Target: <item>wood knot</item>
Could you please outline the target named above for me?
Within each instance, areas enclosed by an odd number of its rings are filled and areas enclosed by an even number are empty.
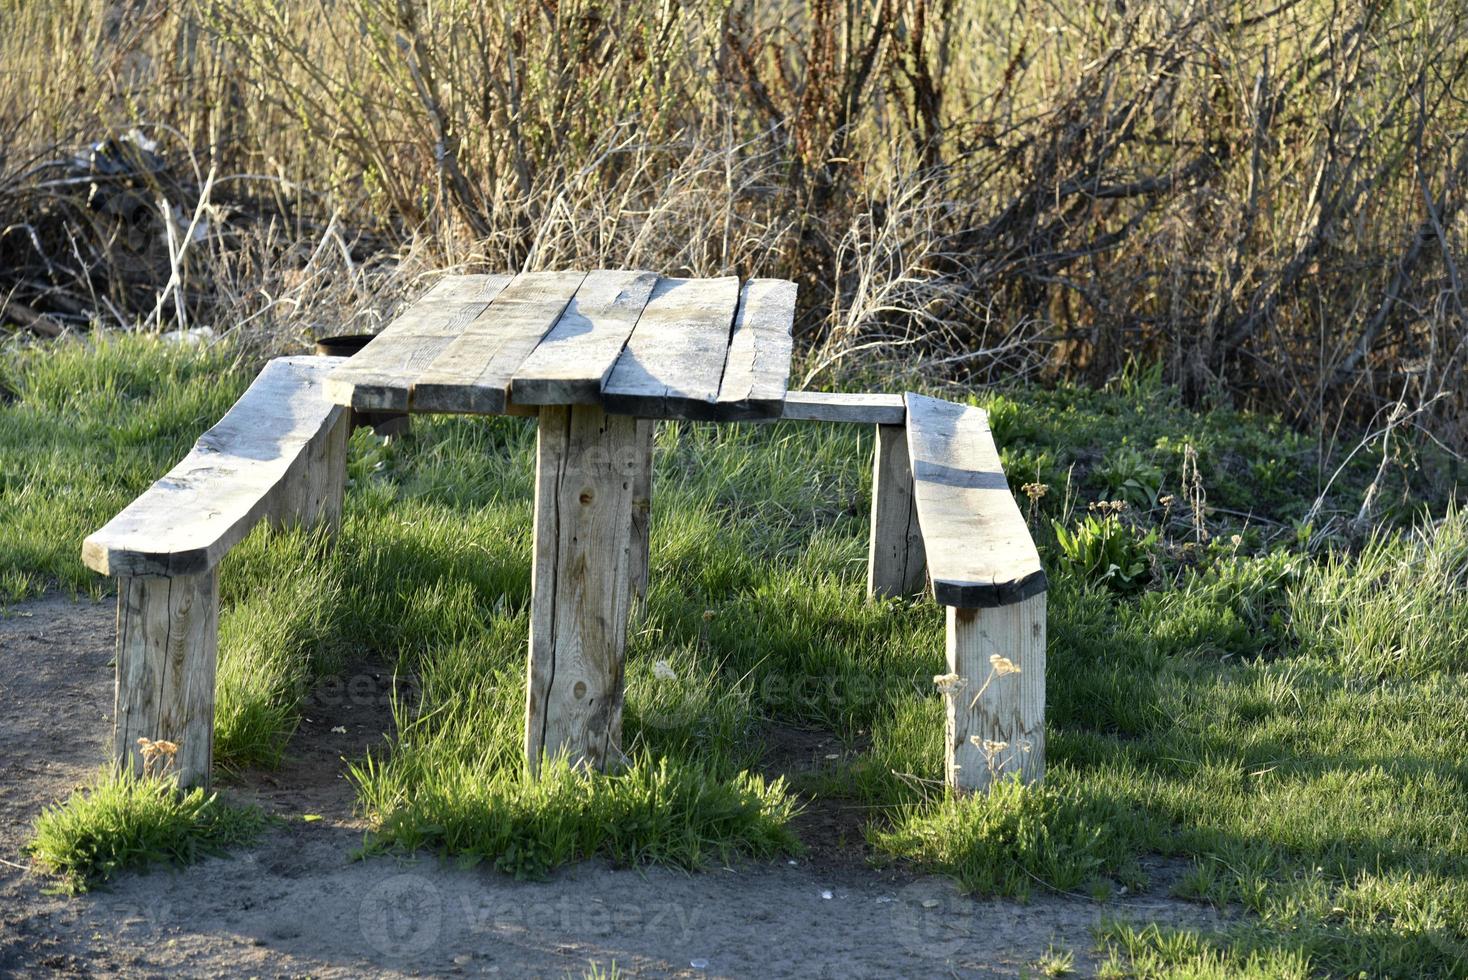
[[[588,490],[584,490],[580,495],[579,500],[582,505],[588,505],[592,502],[594,495],[592,491]]]
[[[573,693],[576,699],[580,699],[584,697],[587,691],[587,686],[584,681],[577,681],[573,688]]]

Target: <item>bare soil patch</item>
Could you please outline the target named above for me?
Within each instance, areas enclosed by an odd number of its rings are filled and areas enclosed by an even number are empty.
[[[877,874],[867,863],[872,856],[863,833],[871,818],[871,811],[857,800],[835,796],[802,794],[804,807],[793,821],[794,829],[806,846],[803,861],[817,871],[862,871]],[[763,769],[767,778],[783,776],[798,785],[802,778],[834,768],[846,753],[863,749],[866,738],[854,745],[846,745],[835,733],[808,729],[781,723],[772,723],[765,732],[766,748]],[[910,877],[890,870],[885,876],[895,883]]]
[[[284,815],[303,817],[308,814],[332,820],[341,827],[367,829],[354,810],[355,794],[346,774],[348,760],[361,760],[372,747],[381,747],[384,738],[394,730],[392,707],[394,690],[402,693],[407,685],[393,674],[391,668],[374,661],[357,661],[322,679],[303,701],[301,722],[281,765],[275,770],[249,770],[224,774],[220,785],[242,798],[253,799],[268,811]]]
[[[1050,947],[1073,950],[1082,976],[1095,965],[1091,927],[1104,916],[1188,926],[1217,925],[1218,912],[1164,897],[1172,867],[1156,866],[1153,894],[1101,903],[1064,895],[1040,895],[1027,904],[962,897],[944,880],[866,867],[859,829],[866,818],[838,805],[814,808],[798,827],[812,848],[799,862],[748,863],[691,875],[662,869],[618,870],[596,861],[563,870],[544,882],[517,882],[484,868],[464,868],[432,857],[357,859],[366,825],[354,813],[344,760],[359,757],[391,724],[388,693],[394,681],[378,664],[355,664],[344,671],[340,689],[329,681],[314,692],[285,764],[276,772],[233,774],[223,791],[254,799],[286,819],[252,850],[182,869],[123,876],[104,889],[74,898],[49,893],[46,878],[20,868],[29,824],[40,810],[85,780],[104,760],[112,706],[112,605],[54,596],[10,608],[0,621],[0,910],[0,976],[419,976],[424,975],[579,976],[591,961],[616,964],[629,975],[767,977],[1016,976]],[[778,737],[778,766],[814,765],[835,749],[818,733],[790,732]]]

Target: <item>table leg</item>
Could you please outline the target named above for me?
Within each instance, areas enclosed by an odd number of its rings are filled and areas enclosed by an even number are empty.
[[[628,565],[635,476],[640,462],[636,419],[608,414],[596,406],[548,406],[541,409],[538,435],[526,724],[526,757],[530,770],[537,773],[543,758],[565,754],[573,765],[604,771],[620,762],[623,673],[630,586]]]

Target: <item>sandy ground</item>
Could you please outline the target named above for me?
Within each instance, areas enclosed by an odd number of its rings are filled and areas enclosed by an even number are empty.
[[[420,976],[424,974],[580,977],[592,962],[636,976],[831,977],[921,976],[1018,976],[1050,948],[1073,951],[1078,975],[1091,973],[1096,955],[1090,928],[1104,917],[1183,925],[1217,925],[1213,911],[1164,897],[1176,868],[1156,866],[1152,894],[1099,904],[1079,897],[1043,895],[1026,904],[966,899],[943,880],[869,869],[853,847],[817,846],[800,862],[747,863],[692,875],[659,869],[618,870],[593,862],[562,871],[547,882],[519,883],[484,868],[463,869],[432,858],[355,860],[365,827],[355,816],[340,757],[356,755],[384,730],[384,678],[365,667],[316,691],[286,765],[279,772],[238,776],[225,791],[253,799],[290,819],[250,851],[183,869],[122,876],[106,889],[75,898],[52,893],[45,878],[27,870],[21,849],[36,812],[69,792],[104,760],[111,715],[113,606],[52,597],[10,608],[0,625],[0,861],[0,976]],[[820,833],[820,814],[801,830]]]

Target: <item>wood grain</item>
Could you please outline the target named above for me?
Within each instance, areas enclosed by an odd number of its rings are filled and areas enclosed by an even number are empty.
[[[413,411],[473,414],[504,414],[510,387],[516,371],[557,322],[586,278],[586,272],[526,272],[516,276],[502,292],[433,358],[432,362],[408,382],[411,392],[408,404]]]
[[[922,534],[918,524],[905,430],[902,425],[877,425],[874,451],[872,497],[869,537],[868,595],[875,597],[903,597],[921,594],[926,588],[926,560]]]
[[[408,411],[412,379],[432,364],[511,282],[511,275],[446,276],[404,311],[328,380],[328,397],[339,404],[363,410]]]
[[[792,333],[797,287],[793,282],[775,279],[753,279],[742,288],[718,397],[718,411],[721,418],[731,420],[781,417],[788,384],[792,349]]]
[[[343,410],[335,422],[312,437],[272,494],[272,500],[266,515],[273,525],[280,527],[302,526],[308,528],[324,525],[334,534],[339,529],[344,495],[347,449],[351,426],[350,412]]]
[[[651,418],[675,418],[711,420],[722,418],[717,401],[739,296],[738,278],[704,279],[660,278],[634,330],[602,389],[602,402],[609,411]]]
[[[321,357],[291,357],[272,360],[222,420],[202,436],[184,460],[83,543],[82,561],[95,571],[109,575],[187,575],[207,571],[269,511],[272,496],[316,438],[338,424],[347,411],[327,399],[323,382],[345,359]]]
[[[631,597],[636,600],[646,599],[650,564],[650,537],[654,460],[654,441],[656,422],[650,419],[637,419],[635,434],[636,469],[633,475],[631,520],[629,540],[628,575]]]
[[[636,420],[591,406],[548,406],[541,410],[538,435],[525,745],[528,770],[538,772],[544,759],[565,755],[573,766],[602,770],[620,765],[624,659],[629,601],[628,556],[636,451]]]
[[[144,771],[144,758],[137,739],[172,742],[178,749],[170,760],[162,756],[152,762],[152,772],[166,772],[186,787],[209,785],[212,756],[215,674],[217,654],[218,594],[216,574],[212,571],[169,578],[123,576],[119,582],[114,725],[112,753],[116,765],[137,775]]]
[[[987,413],[979,409],[908,393],[906,430],[917,512],[936,600],[942,605],[966,608],[992,607],[1018,602],[1044,591],[1048,583],[1027,525],[1009,489],[988,424]]]
[[[588,274],[556,324],[515,372],[511,385],[511,399],[517,405],[600,404],[602,386],[621,353],[651,295],[658,277],[652,272],[601,270]]]
[[[949,671],[961,679],[946,696],[945,765],[947,783],[959,791],[986,791],[996,777],[1018,772],[1025,782],[1037,782],[1043,778],[1045,751],[1046,594],[1040,593],[1017,603],[985,609],[947,608],[947,660]],[[1004,666],[997,669],[991,657],[1002,657],[1019,669],[1017,673],[1006,673]]]
[[[906,407],[902,395],[875,393],[837,393],[806,391],[786,391],[779,418],[791,420],[880,424],[885,425],[902,425],[906,418]]]

